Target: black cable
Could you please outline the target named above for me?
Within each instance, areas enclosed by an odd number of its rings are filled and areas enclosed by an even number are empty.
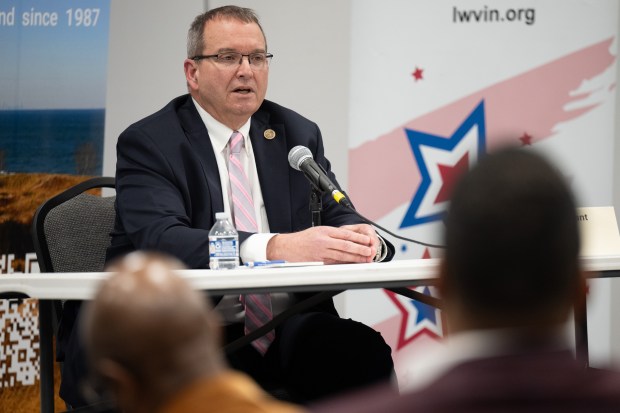
[[[340,202],[340,206],[341,205],[350,210],[354,213],[365,222],[373,226],[378,228],[392,236],[399,239],[410,242],[420,245],[428,247],[438,248],[445,249],[446,247],[445,245],[441,245],[428,243],[412,239],[395,234],[392,232],[372,221],[368,219],[355,210],[351,205],[347,205],[347,203]]]
[[[344,207],[350,210],[365,222],[380,229],[396,238],[424,246],[428,247],[446,249],[444,245],[433,244],[415,240],[398,235],[392,232],[361,215],[353,206],[344,194],[340,191],[334,191],[339,193],[338,194],[332,193],[331,198]],[[321,193],[325,192],[324,188],[320,188],[307,174],[306,177],[308,179],[315,190]],[[317,164],[324,174],[327,180],[329,180],[327,171],[319,164]],[[298,169],[298,168],[293,166],[293,168]]]

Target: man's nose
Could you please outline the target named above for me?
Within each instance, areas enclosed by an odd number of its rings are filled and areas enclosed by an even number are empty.
[[[238,69],[237,70],[237,74],[239,75],[244,74],[242,75],[253,74],[253,72],[250,63],[249,56],[241,56],[241,58]]]

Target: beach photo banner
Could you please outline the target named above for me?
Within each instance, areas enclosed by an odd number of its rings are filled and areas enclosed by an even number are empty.
[[[0,4],[0,121],[0,170],[6,173],[55,173],[81,175],[96,175],[101,173],[108,37],[109,1],[92,0],[88,1],[64,0],[53,1],[5,1]]]
[[[0,4],[0,122],[0,275],[19,272],[40,272],[30,234],[32,218],[37,207],[47,199],[69,187],[92,176],[101,175],[103,151],[110,0],[58,0],[54,1],[32,0],[27,1],[3,0]],[[0,387],[4,405],[8,388],[37,387],[39,374],[38,307],[36,300],[0,300],[0,321],[3,327],[0,331]],[[32,393],[36,404],[38,390],[34,389]]]

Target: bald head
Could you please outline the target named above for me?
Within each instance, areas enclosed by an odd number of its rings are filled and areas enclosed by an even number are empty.
[[[161,403],[168,396],[188,382],[198,377],[215,374],[223,368],[220,353],[218,321],[201,294],[197,293],[182,279],[174,274],[173,270],[183,268],[182,264],[174,260],[153,254],[132,253],[108,269],[115,273],[102,283],[99,290],[84,316],[83,330],[88,355],[95,373],[118,391],[118,386],[123,386],[139,400],[145,397]]]

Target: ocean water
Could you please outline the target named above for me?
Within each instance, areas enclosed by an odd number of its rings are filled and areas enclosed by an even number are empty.
[[[86,175],[101,175],[102,168],[105,109],[85,109],[83,110],[0,110],[0,171],[7,172],[54,173]]]

